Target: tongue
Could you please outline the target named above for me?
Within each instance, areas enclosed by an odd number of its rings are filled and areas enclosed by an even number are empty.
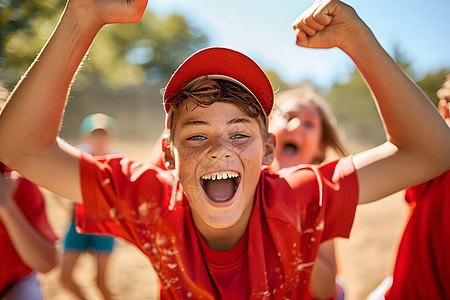
[[[284,153],[289,156],[292,156],[296,154],[298,149],[297,148],[295,145],[291,144],[286,144],[284,147]]]
[[[205,191],[207,195],[211,200],[221,202],[226,201],[232,198],[235,192],[235,183],[233,179],[224,179],[220,180],[207,180],[205,186]]]

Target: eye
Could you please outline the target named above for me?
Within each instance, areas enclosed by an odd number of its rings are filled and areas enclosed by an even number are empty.
[[[235,134],[231,136],[231,139],[241,139],[248,138],[248,136],[243,134]]]
[[[192,136],[186,139],[188,140],[192,140],[196,141],[201,140],[205,140],[206,138],[206,137],[199,135],[194,135],[196,136]]]
[[[316,125],[312,122],[307,120],[303,122],[302,122],[305,127],[308,128],[314,128],[315,126]]]

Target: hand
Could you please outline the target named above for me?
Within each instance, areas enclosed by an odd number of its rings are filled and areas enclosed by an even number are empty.
[[[13,193],[13,192],[15,188],[15,182],[17,178],[15,177],[13,172],[9,173],[0,174],[0,207],[4,207],[5,206],[12,201]]]
[[[438,106],[439,111],[442,116],[445,120],[448,126],[450,127],[450,96],[449,99],[443,99],[439,101]]]
[[[66,15],[72,16],[78,19],[85,20],[101,27],[104,25],[114,23],[135,23],[140,21],[147,6],[148,0],[68,0],[66,7],[65,14]]]
[[[296,32],[296,44],[303,47],[314,48],[327,48],[338,47],[345,51],[350,47],[355,46],[354,44],[365,34],[370,31],[364,23],[358,16],[353,8],[337,0],[329,0],[323,1],[317,0],[311,7],[304,12],[294,21],[293,26]]]

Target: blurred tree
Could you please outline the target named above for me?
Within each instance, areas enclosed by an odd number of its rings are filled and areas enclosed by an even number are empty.
[[[9,83],[17,81],[18,78],[30,64],[51,33],[60,12],[64,6],[64,0],[29,1],[25,0],[0,0],[0,72],[2,79]]]
[[[446,74],[450,73],[450,69],[444,69],[434,73],[430,73],[420,80],[416,82],[433,102],[436,106],[439,100],[436,94],[437,90],[439,90],[442,86],[445,80],[446,76]]]
[[[278,74],[277,72],[273,70],[266,69],[264,70],[270,81],[275,92],[280,91],[282,91],[288,89],[292,86],[284,81]]]
[[[363,148],[374,146],[384,141],[385,137],[381,121],[377,113],[375,105],[371,98],[371,94],[359,72],[355,68],[350,76],[350,80],[344,84],[335,84],[325,96],[331,108],[337,119],[338,123],[351,145],[352,140],[357,142]],[[363,149],[353,149],[358,151]]]
[[[150,84],[157,84],[166,79],[185,58],[208,43],[206,35],[199,29],[192,26],[180,15],[172,14],[166,17],[160,17],[147,10],[142,21],[136,24],[106,26],[96,40],[88,56],[88,60],[79,76],[82,82],[90,82],[93,75],[100,77],[104,83],[114,87],[118,87],[131,84],[137,85],[143,82]],[[0,0],[0,78],[10,85],[15,82],[31,63],[50,35],[64,6],[65,0],[47,0],[43,1],[33,0]]]
[[[208,39],[200,29],[190,26],[184,17],[176,14],[172,14],[166,17],[160,17],[147,10],[142,21],[136,24],[107,25],[98,36],[88,56],[89,62],[82,72],[97,74],[104,78],[105,82],[113,86],[138,85],[144,82],[151,85],[159,85],[169,77],[181,63],[185,59],[195,51],[207,45]]]
[[[325,96],[331,108],[335,115],[342,130],[348,138],[348,142],[354,146],[358,144],[358,150],[375,146],[385,141],[383,126],[377,112],[374,102],[371,100],[372,96],[359,72],[355,68],[351,73],[349,81],[344,84],[335,84]],[[412,62],[400,47],[396,46],[393,51],[392,56],[398,64],[424,91],[431,100],[437,105],[438,100],[435,92],[440,88],[444,81],[445,75],[449,70],[442,70],[433,74],[428,74],[422,79],[417,81]]]
[[[416,76],[415,72],[413,70],[412,65],[412,61],[401,47],[400,45],[395,45],[393,50],[392,57],[408,76],[414,80],[415,80]]]

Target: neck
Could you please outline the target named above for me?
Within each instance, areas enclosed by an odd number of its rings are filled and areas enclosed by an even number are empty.
[[[224,228],[216,228],[212,227],[205,223],[201,219],[197,217],[193,214],[194,223],[201,234],[210,248],[216,251],[227,251],[232,249],[236,246],[247,230],[252,208],[250,205],[244,212],[239,221],[230,227]]]

